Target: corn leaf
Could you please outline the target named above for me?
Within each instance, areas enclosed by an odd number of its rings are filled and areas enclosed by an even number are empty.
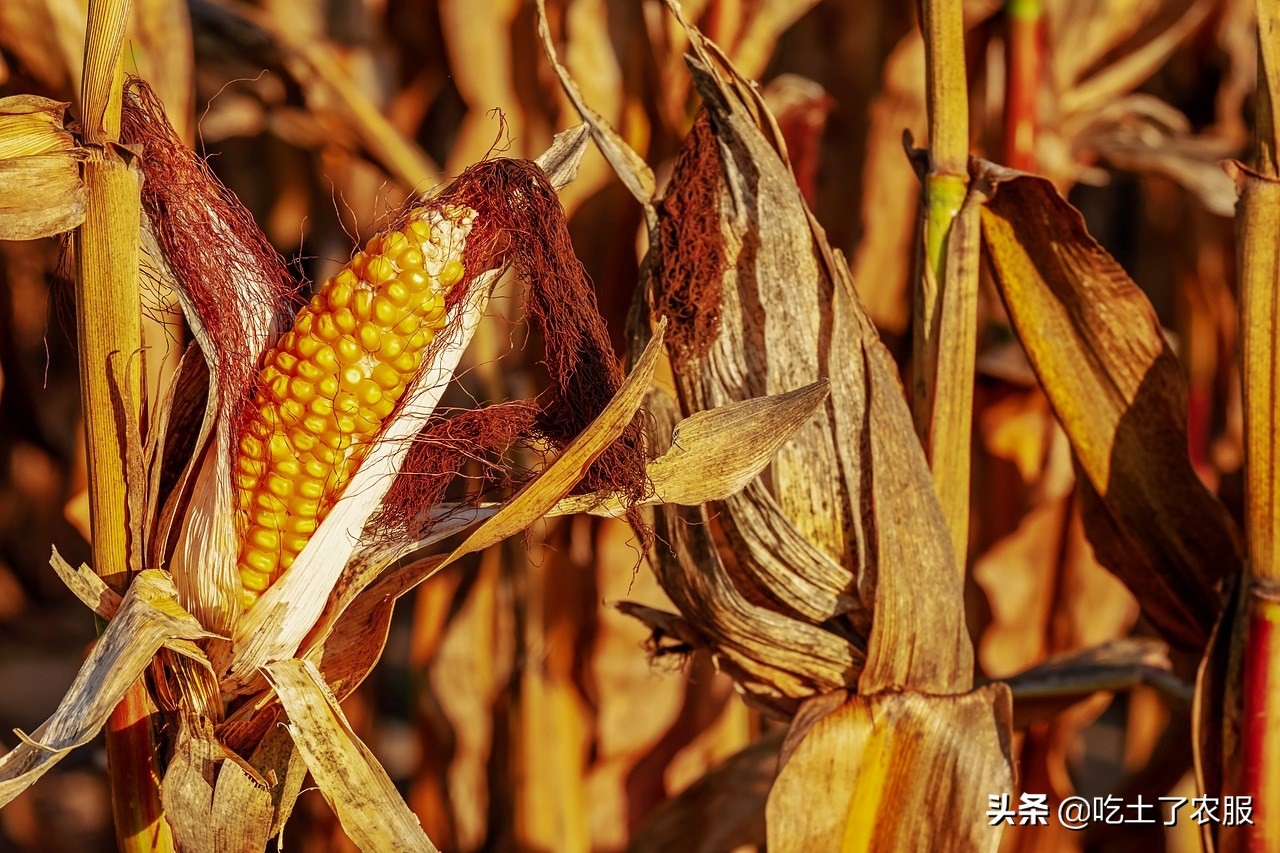
[[[85,195],[79,167],[84,155],[64,126],[64,117],[68,104],[38,97],[21,95],[0,98],[0,188],[0,240],[29,240],[71,231],[83,221],[85,213]]]
[[[687,505],[691,506],[726,498],[747,487],[771,461],[777,451],[812,415],[823,403],[828,393],[828,382],[820,381],[790,392],[736,402],[694,414],[677,424],[670,439],[670,450],[648,464],[647,473],[654,494],[644,502]],[[610,494],[570,496],[553,507],[552,514],[589,513],[616,517],[626,512],[621,497]]]
[[[139,574],[128,588],[117,612],[95,645],[54,714],[28,738],[0,759],[0,807],[10,802],[74,748],[89,742],[101,729],[120,700],[151,663],[152,658],[167,641],[178,639],[194,640],[208,635],[197,621],[178,605],[176,589],[168,575],[154,569]]]
[[[985,817],[989,796],[1011,791],[1013,783],[1008,759],[1011,710],[1008,689],[995,684],[960,696],[929,696],[912,693],[822,697],[810,701],[793,722],[767,806],[768,848],[779,853],[868,850],[995,851],[1001,832]]]
[[[273,805],[268,783],[219,743],[207,718],[184,713],[180,715],[174,752],[161,783],[161,796],[167,818],[179,849],[257,852],[266,847],[272,823]]]
[[[436,848],[424,832],[417,817],[410,811],[374,755],[355,734],[325,681],[311,662],[293,659],[270,662],[264,669],[288,716],[288,728],[316,784],[333,809],[349,838],[362,850],[370,852],[388,850],[436,852]]]
[[[1148,618],[1174,646],[1202,649],[1220,608],[1213,584],[1240,568],[1241,556],[1234,527],[1225,510],[1198,479],[1187,458],[1185,386],[1181,371],[1162,334],[1150,304],[1117,262],[1088,235],[1081,218],[1045,180],[986,165],[979,176],[989,200],[982,213],[983,235],[1000,292],[1028,356],[1072,445],[1079,468],[1087,532],[1100,560],[1133,590]]]

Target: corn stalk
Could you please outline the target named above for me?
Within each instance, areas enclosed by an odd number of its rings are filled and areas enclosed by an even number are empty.
[[[130,0],[90,0],[83,80],[83,135],[87,156],[83,168],[86,202],[85,220],[76,235],[76,294],[81,386],[87,448],[93,559],[96,571],[109,586],[123,593],[131,575],[131,549],[142,544],[131,540],[127,477],[141,447],[135,445],[141,395],[140,347],[141,341],[138,228],[141,213],[139,175],[114,146],[119,137],[121,102],[121,49]],[[151,702],[142,678],[129,689],[105,728],[118,844],[125,851],[173,849],[160,804],[153,735],[150,723]]]
[[[1240,849],[1277,849],[1280,845],[1280,565],[1276,552],[1280,471],[1277,465],[1277,376],[1280,369],[1280,304],[1276,301],[1280,280],[1280,258],[1275,241],[1280,229],[1280,118],[1275,111],[1275,95],[1280,89],[1280,12],[1270,0],[1257,2],[1259,58],[1254,157],[1250,168],[1243,170],[1238,241],[1241,275],[1242,368],[1244,385],[1246,456],[1246,534],[1249,560],[1245,580],[1248,585],[1242,694],[1240,794],[1252,797],[1255,826],[1243,826]]]
[[[915,424],[932,470],[934,483],[950,530],[958,571],[963,573],[968,542],[970,442],[976,334],[978,232],[976,206],[964,207],[968,193],[968,108],[964,48],[963,4],[958,0],[924,0],[920,17],[926,48],[929,141],[927,170],[923,176],[922,207],[922,249],[913,308],[914,352],[912,362],[913,412]]]

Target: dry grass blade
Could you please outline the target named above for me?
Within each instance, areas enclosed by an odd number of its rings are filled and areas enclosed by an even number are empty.
[[[172,639],[194,640],[208,635],[197,621],[178,606],[176,591],[167,575],[150,569],[136,577],[125,594],[121,606],[94,647],[53,716],[28,739],[0,759],[0,806],[8,803],[37,780],[70,750],[87,743],[100,731],[123,696],[142,675],[159,649]]]
[[[1087,531],[1101,561],[1133,589],[1148,617],[1173,645],[1202,649],[1219,610],[1215,582],[1241,565],[1234,527],[1226,512],[1198,479],[1187,458],[1185,389],[1181,370],[1165,341],[1149,303],[1117,263],[1086,233],[1081,218],[1046,181],[986,166],[977,179],[990,199],[982,214],[984,239],[1006,308],[1059,419],[1070,438],[1083,478]]]
[[[436,849],[374,756],[355,734],[325,681],[312,663],[300,660],[281,660],[266,665],[266,673],[288,716],[290,733],[319,789],[334,810],[349,838],[363,851],[397,850],[435,853]]]
[[[1013,783],[1007,756],[1011,712],[1008,688],[996,684],[962,695],[939,697],[911,693],[819,698],[803,708],[794,722],[767,805],[768,845],[771,851],[941,850],[946,851],[997,850],[1001,828],[992,826],[984,813],[987,795],[1010,791]]]

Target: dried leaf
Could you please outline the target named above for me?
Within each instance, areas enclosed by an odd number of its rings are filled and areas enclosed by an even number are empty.
[[[69,751],[88,742],[97,734],[128,689],[136,682],[161,647],[172,639],[193,640],[208,636],[199,623],[178,604],[176,591],[167,573],[148,569],[132,580],[117,613],[95,645],[54,714],[25,741],[0,759],[0,806],[4,806],[29,787]]]
[[[215,738],[211,723],[206,718],[181,713],[173,755],[161,783],[161,797],[165,812],[179,850],[190,851],[212,850],[250,853],[265,849],[271,828],[272,804],[266,782],[230,754]]]
[[[923,849],[946,851],[997,850],[1001,831],[984,816],[989,796],[1012,791],[1008,734],[1011,712],[1008,688],[995,684],[966,694],[942,697],[911,693],[850,696],[815,722],[812,718],[831,705],[830,697],[815,698],[794,722],[782,755],[782,764],[768,800],[766,816],[770,852]]]
[[[606,119],[587,104],[579,88],[559,60],[551,35],[546,13],[545,0],[538,0],[538,31],[548,58],[568,97],[591,130],[594,141],[626,187],[641,204],[649,204],[656,196],[656,181],[652,171],[640,155],[621,138]]]
[[[70,231],[83,221],[85,210],[84,190],[79,168],[83,154],[64,125],[64,117],[68,104],[38,97],[21,95],[0,98],[0,188],[0,239],[29,240]]]
[[[1014,728],[1021,730],[1034,723],[1045,721],[1101,691],[1120,691],[1143,685],[1154,686],[1172,700],[1189,707],[1192,700],[1192,687],[1173,675],[1167,645],[1153,639],[1124,638],[1098,646],[1054,656],[1031,668],[1004,679],[1012,693],[1014,705]]]
[[[1201,484],[1187,458],[1185,387],[1181,370],[1165,341],[1149,303],[1117,263],[1087,234],[1081,217],[1045,181],[984,164],[976,177],[990,199],[982,214],[984,239],[1005,305],[1059,419],[1067,433],[1083,475],[1081,485],[1087,530],[1100,560],[1133,589],[1147,616],[1173,645],[1202,649],[1219,608],[1214,582],[1240,567],[1241,556],[1234,527],[1225,510]]]
[[[373,754],[355,734],[329,688],[313,664],[302,660],[279,660],[266,664],[265,671],[288,716],[288,728],[316,784],[337,815],[347,836],[363,851],[397,850],[435,853],[436,849]]]
[[[648,464],[647,473],[654,494],[644,502],[687,505],[691,506],[727,498],[745,488],[770,463],[778,449],[821,406],[827,395],[827,382],[821,381],[791,392],[732,403],[706,411],[697,412],[677,425],[670,440],[671,449]],[[617,517],[626,512],[621,496],[609,494],[571,496],[559,502],[551,513],[556,515],[583,512]]]

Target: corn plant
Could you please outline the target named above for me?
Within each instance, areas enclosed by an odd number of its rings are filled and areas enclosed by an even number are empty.
[[[70,750],[107,726],[118,840],[124,849],[259,849],[283,829],[307,771],[332,805],[349,836],[363,849],[436,849],[337,705],[363,679],[381,654],[395,599],[457,559],[522,530],[545,515],[587,510],[630,518],[645,538],[642,503],[723,498],[768,463],[767,451],[709,471],[723,437],[671,455],[650,474],[637,412],[653,375],[662,331],[625,377],[609,346],[588,281],[570,247],[555,190],[572,179],[587,139],[585,131],[567,131],[539,161],[492,159],[470,167],[448,186],[414,202],[295,311],[298,284],[239,202],[183,143],[149,86],[120,74],[120,41],[128,5],[93,4],[86,47],[85,114],[78,140],[63,125],[61,104],[31,98],[5,102],[16,129],[11,159],[50,196],[6,229],[6,236],[30,237],[78,226],[75,241],[95,565],[74,570],[54,552],[53,567],[104,623],[103,632],[55,715],[0,764],[0,802],[9,802]],[[529,282],[528,312],[542,332],[552,388],[536,401],[502,403],[448,417],[435,410],[504,270],[509,267]],[[195,339],[169,385],[149,397],[161,412],[142,428],[140,281],[158,278],[178,295]],[[725,419],[775,448],[822,399],[820,391],[799,401],[783,396],[708,413],[710,430]],[[451,503],[445,489],[467,459],[491,458],[489,486]],[[533,478],[505,468],[499,458],[518,442],[536,442],[552,460]],[[446,555],[412,558],[458,534],[463,540]]]

